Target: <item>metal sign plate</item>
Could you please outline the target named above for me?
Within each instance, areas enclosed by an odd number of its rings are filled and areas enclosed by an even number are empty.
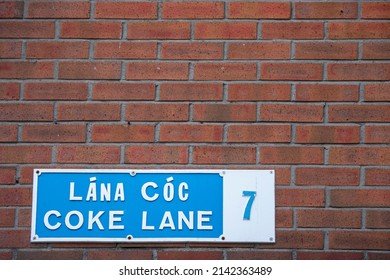
[[[34,171],[31,241],[36,242],[268,242],[275,242],[275,203],[274,170],[124,170],[40,169]]]

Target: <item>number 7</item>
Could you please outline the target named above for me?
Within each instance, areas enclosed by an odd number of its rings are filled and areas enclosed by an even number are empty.
[[[256,195],[256,191],[243,191],[243,196],[249,196],[249,199],[244,212],[243,219],[246,220],[250,220],[251,209]]]

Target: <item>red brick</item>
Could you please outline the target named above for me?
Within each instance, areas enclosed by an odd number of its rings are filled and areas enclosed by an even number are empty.
[[[332,186],[358,186],[360,181],[360,173],[358,168],[346,168],[324,167],[319,168],[311,167],[298,167],[296,170],[295,185]]]
[[[276,209],[275,220],[275,224],[276,228],[292,228],[293,226],[293,210],[289,209]]]
[[[303,252],[305,251],[298,251],[297,254],[297,259],[300,260],[363,260],[365,255],[361,252],[347,252],[333,251],[329,252],[329,251],[325,252],[311,251]]]
[[[82,260],[83,258],[83,250],[71,250],[63,251],[65,250],[58,251],[43,249],[36,249],[34,250],[30,250],[26,251],[18,250],[16,257],[17,260],[46,260],[44,261],[53,260]]]
[[[332,189],[330,197],[331,200],[330,205],[332,207],[343,207],[350,208],[354,207],[358,208],[367,207],[375,207],[373,208],[382,207],[390,207],[390,190],[378,189]]]
[[[361,226],[362,215],[361,211],[341,210],[317,209],[304,209],[300,210],[297,210],[297,226],[305,228],[360,228]]]
[[[48,2],[49,1],[36,2],[30,1],[28,4],[28,18],[50,18],[54,19],[75,18],[89,18],[90,8],[90,4],[87,2],[56,2],[52,1]]]
[[[264,143],[280,143],[287,142],[287,143],[291,141],[291,125],[245,125],[239,124],[241,125],[230,125],[228,128],[228,142],[247,143],[257,143],[255,142]]]
[[[227,259],[230,260],[291,260],[292,258],[292,253],[288,251],[268,251],[260,250],[262,251],[252,250],[245,251],[241,250],[236,250],[232,251],[227,251]]]
[[[365,184],[371,186],[390,186],[390,169],[380,168],[368,168],[366,169],[365,178]]]
[[[12,248],[26,248],[30,246],[30,230],[24,229],[23,230],[19,229],[3,229],[5,230],[0,230],[0,247],[1,249]]]
[[[0,124],[0,142],[17,142],[17,126],[15,125]]]
[[[20,84],[18,83],[12,82],[6,83],[0,83],[0,100],[18,100],[20,97]]]
[[[369,231],[371,232],[363,231],[330,231],[329,234],[329,249],[351,249],[358,250],[356,249],[369,250],[390,250],[390,232],[377,232]]]
[[[44,82],[28,83],[30,82],[24,84],[24,99],[27,100],[82,100],[87,100],[88,86],[86,83],[70,82]]]
[[[20,227],[31,227],[31,208],[19,208],[18,213],[18,222],[17,226]],[[29,173],[32,174],[32,173],[33,172]]]
[[[378,59],[382,60],[389,59],[390,57],[390,43],[384,42],[366,42],[368,43],[363,43],[363,59]]]
[[[153,259],[152,250],[137,249],[133,250],[118,250],[114,249],[116,250],[94,250],[88,251],[87,259],[90,260],[151,260]]]
[[[349,2],[329,2],[325,3],[305,2],[295,2],[295,18],[302,19],[335,19],[339,18],[344,19],[348,19],[357,18],[358,12],[358,7],[357,3]]]
[[[17,145],[13,146],[0,146],[0,163],[26,163],[30,164],[39,163],[50,163],[52,158],[51,152],[52,148],[49,146],[22,146]]]
[[[205,250],[201,251],[182,251],[169,250],[165,251],[159,251],[157,257],[158,260],[222,260],[224,259],[223,252],[222,250],[216,251]]]
[[[160,100],[171,101],[218,101],[222,100],[223,96],[223,85],[220,83],[190,83],[165,83],[160,85]]]
[[[11,0],[13,1],[4,1],[0,2],[0,18],[23,18],[24,6],[24,5],[23,1],[17,1]]]
[[[260,152],[260,163],[265,164],[324,164],[324,152],[322,147],[304,147],[282,146],[276,147],[261,147]]]
[[[261,80],[303,80],[301,81],[310,80],[323,80],[323,68],[321,64],[297,63],[262,63],[260,68],[261,74],[260,73]]]
[[[368,259],[371,260],[390,260],[390,253],[374,253],[368,252]]]
[[[122,23],[118,22],[104,21],[68,21],[61,23],[61,38],[68,38],[91,39],[121,39],[122,35]]]
[[[48,21],[29,21],[25,20],[25,21],[18,20],[16,21],[0,21],[0,36],[2,39],[7,38],[54,38],[55,29],[54,22]]]
[[[130,146],[126,147],[125,154],[125,163],[134,164],[184,164],[188,163],[188,150],[186,146],[178,146],[156,145],[152,145],[148,146]]]
[[[377,1],[379,2],[368,3],[366,2],[362,3],[362,18],[369,19],[389,19],[390,17],[390,3],[386,2],[381,2]]]
[[[390,101],[390,84],[368,84],[364,86],[364,97],[365,101]]]
[[[52,104],[32,104],[10,103],[0,104],[0,120],[3,121],[49,121],[53,120],[53,113],[54,109]]]
[[[128,39],[138,39],[155,40],[184,39],[190,39],[190,22],[128,22]]]
[[[153,125],[120,125],[108,124],[110,125],[102,124],[94,124],[92,127],[92,142],[107,142],[111,143],[118,142],[154,142],[154,133],[155,133]]]
[[[282,84],[268,83],[266,84],[230,84],[228,88],[228,100],[231,101],[289,101],[291,98],[291,84]]]
[[[390,164],[390,147],[377,147],[374,146],[370,147],[331,147],[329,151],[329,163],[332,164],[363,165],[386,165]]]
[[[26,53],[27,58],[58,59],[64,59],[77,58],[84,59],[89,57],[89,43],[80,41],[81,42],[47,42],[38,41],[34,42],[27,42],[27,55]]]
[[[319,42],[318,42],[297,42],[295,45],[295,59],[325,59],[329,60],[332,59],[343,60],[358,59],[358,44],[356,43]]]
[[[161,124],[160,131],[160,142],[218,142],[222,142],[223,138],[223,125],[214,125],[192,124]]]
[[[150,122],[157,121],[188,121],[189,115],[189,104],[177,103],[130,103],[126,105],[126,111],[125,116],[126,120],[131,121],[146,121]]]
[[[98,103],[62,103],[58,105],[58,120],[65,120],[84,121],[88,120],[95,121],[93,120],[109,121],[120,120],[120,114],[121,108],[120,104]]]
[[[3,41],[5,42],[0,42],[0,58],[21,58],[22,52],[22,44],[21,42],[13,41]],[[0,4],[1,6],[1,1]]]
[[[169,42],[165,43],[162,43],[162,59],[188,60],[208,60],[212,59],[216,60],[223,59],[223,43],[204,43],[182,42],[178,43]]]
[[[323,207],[325,204],[325,194],[324,189],[315,188],[315,189],[306,188],[300,189],[302,188],[277,188],[276,191],[275,203],[277,207]]]
[[[32,62],[28,61],[15,61],[11,62],[0,62],[0,78],[9,79],[37,79],[54,78],[54,66],[53,62],[39,61]]]
[[[350,22],[329,22],[328,29],[329,35],[329,39],[385,39],[390,37],[390,22],[371,22],[363,21],[359,22],[355,21]]]
[[[302,101],[317,102],[315,101],[324,102],[357,102],[359,99],[359,89],[358,85],[332,84],[296,84],[296,101]]]
[[[324,39],[324,24],[321,22],[266,22],[262,24],[262,39],[294,39],[298,40],[307,39]]]
[[[59,78],[61,79],[82,80],[86,79],[97,80],[119,80],[121,77],[121,66],[120,62],[59,62]]]
[[[162,2],[162,18],[165,19],[220,19],[224,18],[224,2]]]
[[[390,126],[366,126],[365,131],[365,142],[368,143],[381,143],[390,144]]]
[[[386,81],[390,79],[390,64],[382,63],[344,63],[342,64],[329,64],[327,68],[328,76],[328,80],[349,80],[353,81],[376,80],[381,80]]]
[[[0,206],[8,206],[6,207],[15,206],[31,206],[32,193],[31,188],[11,187],[13,188],[0,188]]]
[[[296,126],[296,143],[332,143],[349,144],[356,143],[360,143],[360,126],[316,126],[310,125],[312,126]]]
[[[0,228],[3,227],[14,227],[15,223],[15,209],[13,208],[0,208]]]
[[[291,183],[291,171],[289,167],[274,167],[266,166],[265,169],[270,168],[274,169],[275,171],[275,183],[278,187],[280,185],[289,186]]]
[[[279,59],[290,59],[290,48],[291,44],[288,42],[245,42],[243,43],[229,43],[228,48],[228,58],[233,60],[237,60],[241,59],[243,60],[247,59],[262,60],[270,59],[274,60]]]
[[[86,130],[85,125],[77,124],[73,125],[61,124],[41,124],[39,125],[29,125],[23,126],[22,139],[23,142],[38,142],[42,143],[49,142],[55,143],[62,142],[85,142],[86,138]]]
[[[194,80],[229,80],[233,81],[238,80],[257,80],[257,65],[254,63],[234,63],[222,62],[220,63],[198,63],[194,65]]]
[[[125,83],[121,82],[121,83],[102,82],[93,85],[93,99],[96,100],[155,100],[155,85],[151,83]]]
[[[194,113],[193,120],[196,121],[219,122],[248,122],[256,120],[256,104],[216,104],[194,104],[193,107]]]
[[[95,14],[95,18],[126,19],[157,19],[157,2],[135,2],[131,3],[125,2],[97,2],[95,7],[96,11]]]
[[[107,59],[155,59],[157,56],[157,43],[153,42],[97,42],[95,45],[95,50],[94,57],[100,59],[104,58]]]
[[[164,62],[131,62],[127,64],[126,71],[126,79],[129,80],[187,80],[189,75],[189,63]]]
[[[256,164],[256,147],[247,147],[225,146],[195,146],[193,149],[193,163],[196,164]]]
[[[285,104],[263,104],[260,108],[260,117],[262,121],[273,121],[303,122],[323,122],[323,109],[322,105],[315,105]]]
[[[257,35],[257,23],[253,22],[231,21],[223,21],[219,22],[215,21],[216,22],[196,22],[195,27],[195,39],[200,40],[224,40],[247,39],[256,39]]]
[[[276,243],[272,244],[259,245],[255,247],[262,248],[285,249],[323,249],[324,243],[324,236],[323,232],[319,231],[315,231],[309,230],[311,231],[295,230],[280,230],[276,232]]]
[[[3,185],[11,185],[15,184],[16,180],[16,168],[12,167],[0,167],[0,174],[1,172],[0,180],[0,184]]]
[[[103,145],[95,146],[71,146],[66,145],[62,146],[57,146],[57,163],[86,163],[90,164],[101,163],[119,163],[120,159],[120,146],[101,146]]]
[[[360,104],[356,104],[354,105],[330,105],[328,110],[329,114],[329,122],[390,122],[390,105],[382,105]]]
[[[367,210],[366,217],[366,226],[367,228],[384,229],[390,229],[390,211],[371,210]]]
[[[290,19],[290,3],[286,2],[279,3],[277,2],[262,2],[258,3],[254,2],[231,2],[228,7],[229,11],[229,18],[242,19]]]

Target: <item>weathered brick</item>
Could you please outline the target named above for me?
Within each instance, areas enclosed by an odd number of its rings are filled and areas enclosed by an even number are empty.
[[[52,260],[82,260],[83,258],[83,251],[81,250],[75,250],[59,251],[43,249],[44,250],[40,249],[36,250],[32,250],[34,251],[28,250],[26,251],[18,250],[16,257],[17,260],[43,260],[47,261]]]
[[[49,121],[53,120],[54,109],[52,104],[37,104],[9,103],[4,104],[0,104],[0,120],[3,121],[17,121],[15,122],[22,121]]]
[[[329,231],[329,249],[351,249],[358,250],[356,249],[371,250],[390,250],[390,232],[382,232],[352,231]]]
[[[224,2],[162,2],[162,18],[165,19],[220,19],[224,18]]]
[[[17,1],[13,0],[11,1],[4,1],[0,2],[0,18],[23,18],[24,6],[24,5],[23,1]]]
[[[366,169],[365,178],[365,184],[369,186],[390,186],[390,169],[384,168],[368,168]]]
[[[193,149],[193,163],[196,164],[256,164],[256,147],[247,147],[225,146],[195,146]]]
[[[357,18],[358,12],[358,7],[357,3],[351,2],[335,2],[298,2],[294,3],[295,7],[295,18],[302,19],[339,19],[337,18],[346,19],[352,19]]]
[[[285,84],[267,83],[265,84],[230,84],[228,87],[228,100],[231,101],[289,101],[291,98],[291,84]]]
[[[184,251],[168,250],[166,251],[159,251],[157,257],[158,260],[220,260],[224,259],[222,250],[216,251],[205,250],[201,251]]]
[[[194,66],[194,80],[227,80],[231,81],[240,80],[257,80],[257,65],[254,63],[228,63],[230,62],[213,63],[196,63]]]
[[[350,60],[358,58],[358,43],[351,43],[329,42],[297,42],[295,45],[295,59],[324,59],[328,60],[332,59],[343,60]]]
[[[157,56],[157,43],[153,42],[97,42],[95,45],[94,57],[98,59],[155,59]]]
[[[155,85],[151,83],[124,83],[104,82],[100,82],[93,85],[93,99],[96,100],[155,100]]]
[[[276,243],[272,244],[265,244],[257,245],[256,248],[291,249],[323,249],[324,240],[324,236],[323,232],[319,231],[309,230],[311,231],[297,230],[277,230],[276,233]]]
[[[160,85],[160,100],[169,101],[218,101],[222,100],[223,96],[223,85],[220,83],[195,83],[187,82],[185,83],[165,83]]]
[[[11,185],[15,184],[16,180],[16,168],[14,167],[0,167],[0,174],[1,172],[0,181],[0,185]]]
[[[293,40],[314,39],[324,39],[324,24],[321,22],[266,22],[262,24],[262,39],[289,39]]]
[[[218,60],[223,59],[223,43],[202,43],[194,42],[196,43],[182,42],[179,43],[175,42],[168,42],[166,43],[162,43],[162,59],[188,60]]]
[[[390,229],[390,211],[374,210],[367,210],[366,217],[366,226],[367,228],[384,229]]]
[[[312,189],[308,188],[277,188],[275,194],[275,203],[277,207],[324,207],[325,203],[325,194],[324,189],[314,188]]]
[[[131,62],[127,64],[126,71],[126,79],[129,80],[187,80],[189,73],[189,67],[188,63],[168,62]]]
[[[331,147],[329,150],[329,163],[338,165],[342,164],[347,165],[386,165],[390,164],[390,147],[378,147],[374,146],[368,147],[361,147],[357,146],[355,147]]]
[[[20,84],[15,82],[7,82],[5,83],[0,83],[0,100],[18,100],[20,97]]]
[[[0,42],[0,58],[21,58],[22,52],[22,44],[21,42],[13,41],[3,41],[5,42]]]
[[[94,250],[88,251],[87,259],[90,260],[152,260],[153,256],[152,255],[152,250],[145,249],[125,250],[110,250],[104,249],[106,250]]]
[[[390,84],[368,84],[364,86],[364,100],[367,101],[374,101],[372,102],[379,101],[390,101]]]
[[[52,148],[49,146],[33,146],[29,145],[27,146],[14,145],[10,146],[0,146],[0,163],[8,163],[6,164],[19,163],[33,164],[36,163],[50,163],[52,157],[51,152]]]
[[[358,168],[347,168],[325,167],[318,167],[320,168],[312,167],[299,167],[296,169],[295,182],[296,185],[331,186],[355,186],[359,185],[360,179],[360,173]]]
[[[0,21],[0,38],[4,39],[5,38],[37,38],[35,39],[42,38],[54,38],[55,29],[54,22],[48,21],[24,21],[19,20],[15,21]]]
[[[101,163],[111,164],[115,163],[119,163],[120,159],[120,146],[105,146],[101,145],[97,146],[76,146],[64,145],[57,147],[57,152],[56,157],[58,163],[86,163],[90,164]]]
[[[194,121],[221,122],[247,122],[256,120],[256,108],[255,104],[217,104],[214,103],[210,104],[194,104],[193,109],[194,113],[193,118]]]
[[[309,126],[296,126],[296,143],[305,143],[309,144],[320,143],[336,143],[345,144],[360,143],[360,126],[325,126],[311,125]]]
[[[321,102],[357,102],[359,99],[359,89],[358,85],[332,84],[296,84],[296,101]]]
[[[188,150],[186,146],[156,145],[149,145],[147,146],[130,146],[126,147],[125,154],[125,163],[134,164],[184,164],[188,163]]]
[[[75,59],[80,58],[80,59],[84,58],[88,58],[89,54],[89,43],[81,41],[77,42],[48,42],[37,41],[33,42],[27,42],[27,51],[26,58],[47,59],[69,59],[73,58]]]
[[[260,152],[260,163],[263,164],[324,164],[324,152],[322,147],[299,147],[287,146],[269,147],[261,147]]]
[[[356,252],[330,251],[332,252],[326,251],[328,252],[309,251],[305,252],[306,251],[298,251],[297,254],[297,259],[300,260],[363,260],[365,255],[361,252]]]
[[[289,19],[291,14],[290,9],[291,11],[291,6],[289,2],[278,2],[262,2],[258,3],[254,2],[234,2],[228,3],[228,7],[229,13],[228,17],[236,19]]]
[[[175,22],[128,22],[128,39],[135,39],[158,40],[181,39],[190,39],[190,22]]]
[[[17,142],[17,126],[15,125],[0,124],[0,142]]]
[[[121,77],[121,66],[120,62],[72,62],[59,62],[59,78],[63,79],[76,80],[119,80]]]
[[[329,39],[383,39],[390,38],[390,22],[381,22],[353,21],[347,22],[329,22],[328,29]]]
[[[15,208],[0,208],[0,228],[3,227],[14,227],[15,223]]]
[[[390,260],[390,253],[383,252],[379,253],[374,252],[372,253],[370,252],[366,255],[368,255],[368,259],[371,260]]]
[[[223,125],[214,125],[192,124],[161,124],[160,129],[160,142],[199,142],[203,143],[208,142],[222,142],[223,138]]]
[[[363,44],[363,59],[375,59],[382,60],[389,59],[390,57],[390,43],[386,42],[368,42]]]
[[[122,35],[122,25],[120,22],[102,21],[67,21],[61,23],[61,28],[60,37],[64,38],[95,39],[120,39]]]
[[[306,105],[296,104],[262,104],[260,107],[260,117],[262,121],[268,121],[300,122],[323,122],[323,109],[322,105],[304,104]]]
[[[244,60],[249,59],[260,60],[273,59],[271,60],[280,59],[289,59],[291,51],[290,50],[291,44],[287,42],[246,42],[242,43],[228,43],[228,59],[237,60]]]
[[[382,189],[331,189],[330,201],[331,199],[330,205],[331,207],[348,208],[353,208],[372,207],[376,208],[381,207],[390,207],[390,190]]]
[[[390,17],[390,3],[386,2],[382,2],[378,1],[379,2],[372,2],[374,3],[367,2],[363,2],[362,5],[362,18],[367,19],[389,19]]]
[[[340,210],[318,209],[303,209],[301,210],[297,210],[297,226],[305,228],[360,228],[361,226],[362,215],[361,211],[353,210]]]
[[[86,83],[72,82],[33,82],[35,83],[26,82],[24,86],[24,99],[27,100],[87,100],[88,86]]]
[[[228,128],[228,142],[247,143],[283,143],[283,142],[287,143],[291,141],[291,125],[244,125],[230,125]]]
[[[339,64],[329,64],[327,68],[328,80],[358,81],[371,80],[381,80],[385,81],[390,79],[390,64],[382,63],[341,63]]]
[[[153,142],[154,138],[155,130],[153,125],[136,125],[104,124],[94,124],[92,127],[92,142],[108,142],[106,143],[114,142]]]
[[[32,193],[31,188],[19,187],[11,187],[9,188],[0,188],[0,205],[3,206],[29,206],[31,205]]]
[[[62,18],[60,19],[69,18],[80,18],[84,19],[89,18],[90,8],[90,4],[87,2],[67,2],[43,1],[41,2],[29,1],[28,6],[28,18],[44,18],[57,19]]]
[[[250,250],[235,250],[231,251],[227,251],[227,259],[230,260],[291,260],[292,258],[292,253],[288,251],[278,251]]]
[[[323,68],[321,64],[315,63],[316,64],[310,63],[261,63],[260,74],[261,80],[300,80],[304,81],[309,80],[322,80],[323,76]]]
[[[390,105],[382,105],[360,104],[356,104],[354,105],[330,105],[328,110],[329,116],[329,122],[390,122]]]
[[[365,127],[365,142],[368,143],[381,143],[390,144],[390,126],[377,126],[371,125]]]
[[[184,103],[130,103],[126,105],[125,119],[129,121],[147,121],[151,122],[156,121],[188,121],[189,115],[189,105]]]
[[[120,114],[121,108],[120,104],[100,103],[59,103],[58,106],[58,120],[63,120],[85,121],[89,120],[94,121],[94,120],[109,121],[120,120]]]
[[[195,27],[195,39],[200,40],[224,40],[247,39],[256,39],[257,35],[257,24],[254,22],[230,21],[223,21],[219,22],[196,22]]]
[[[97,2],[95,8],[95,18],[102,19],[100,18],[111,19],[157,19],[157,2],[122,2]]]
[[[3,229],[5,230],[0,230],[0,247],[1,249],[14,248],[26,248],[30,246],[30,230],[26,229]]]
[[[23,126],[22,135],[22,142],[34,142],[43,143],[48,142],[52,143],[61,142],[85,142],[86,138],[86,129],[85,125],[79,124],[72,125],[62,124],[38,124],[34,125],[27,125]]]
[[[0,78],[9,79],[43,79],[47,78],[49,79],[54,77],[54,66],[53,62],[41,61],[29,62],[31,61],[13,61],[11,62],[0,62]]]

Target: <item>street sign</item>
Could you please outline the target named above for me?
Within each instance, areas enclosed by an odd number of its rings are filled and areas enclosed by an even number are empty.
[[[35,169],[34,173],[31,241],[36,242],[263,242],[275,242],[275,215],[274,170],[105,170],[67,169]]]

